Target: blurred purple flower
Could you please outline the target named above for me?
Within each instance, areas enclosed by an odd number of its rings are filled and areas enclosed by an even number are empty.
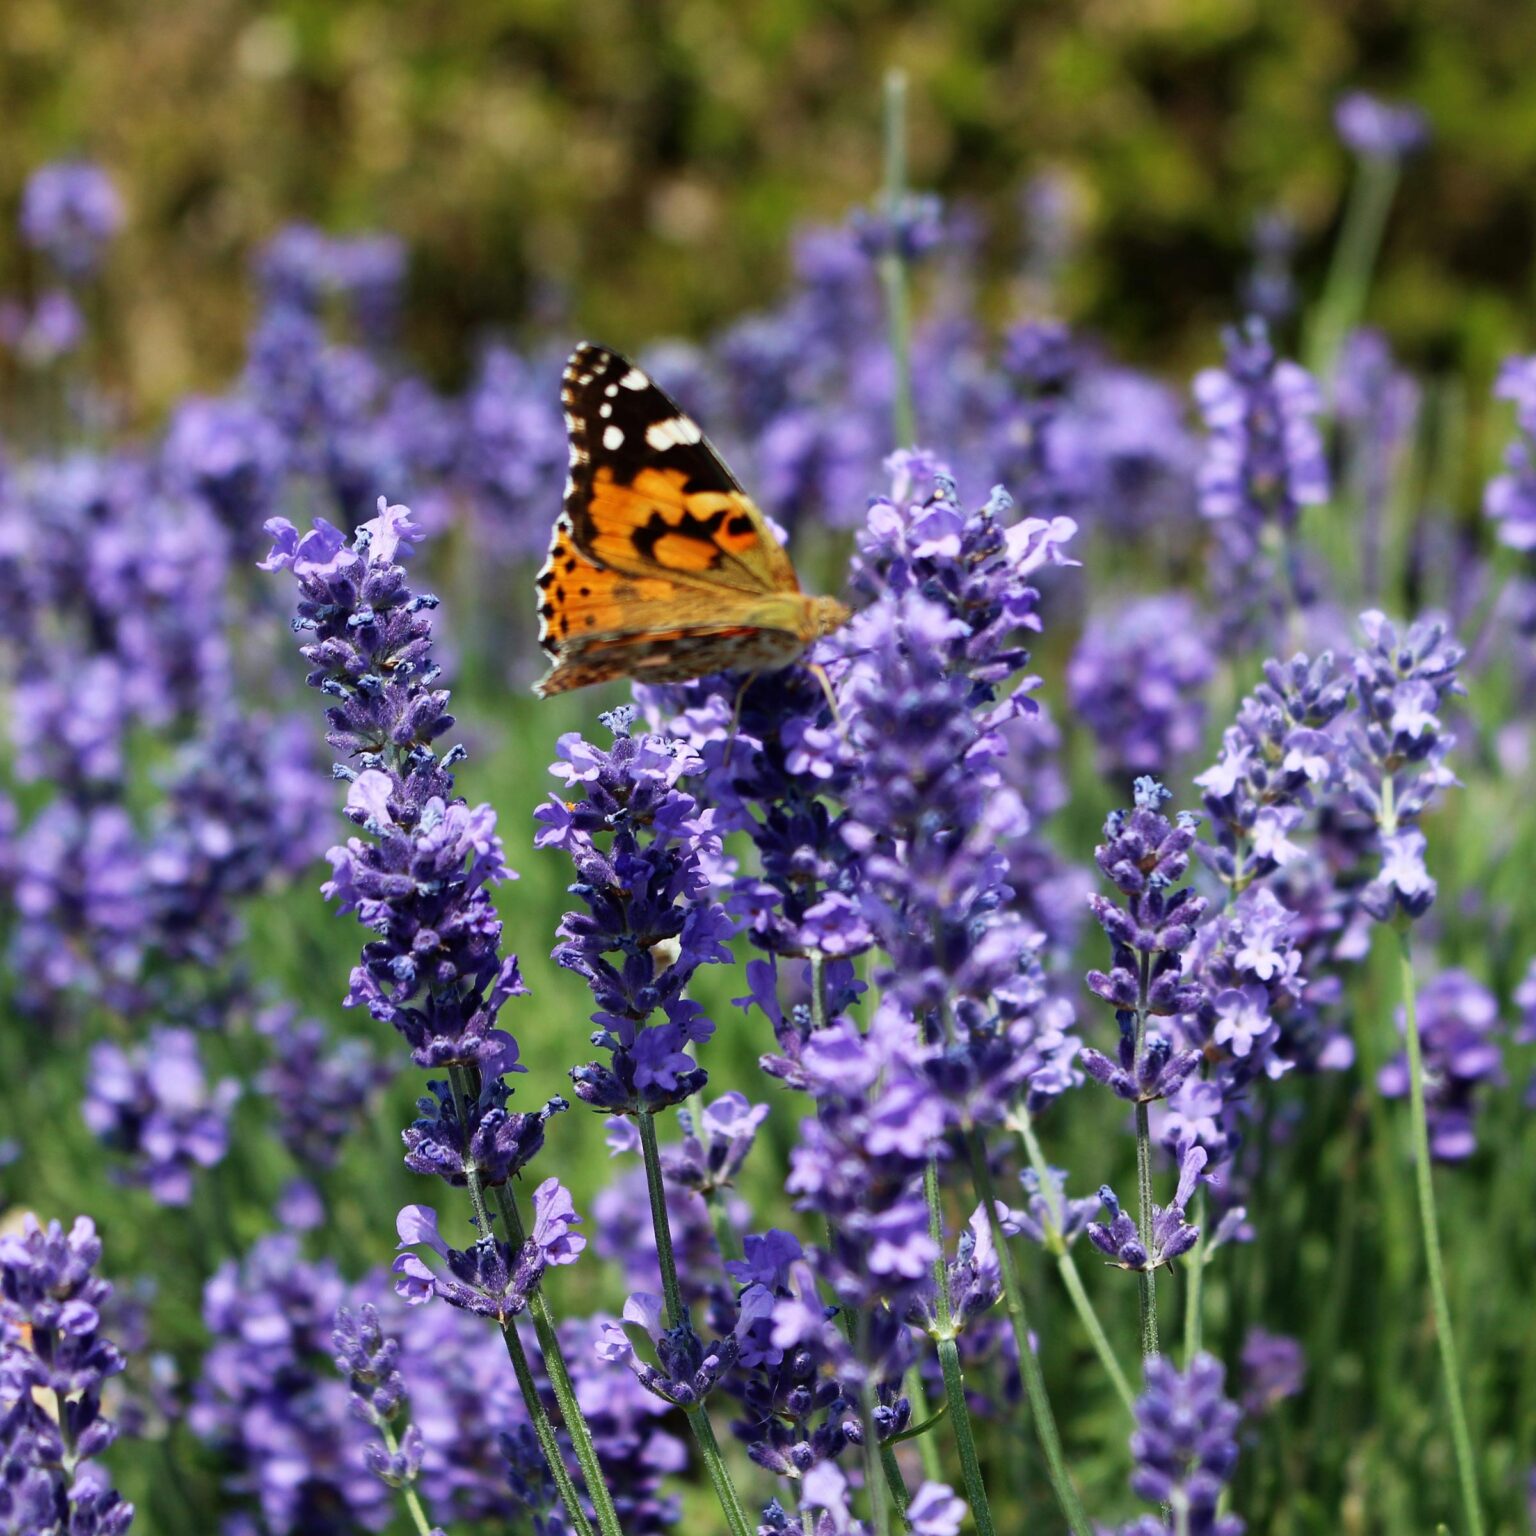
[[[159,1204],[185,1206],[192,1197],[194,1170],[218,1165],[228,1150],[230,1113],[241,1092],[239,1082],[229,1077],[210,1085],[203,1066],[197,1036],[188,1029],[162,1028],[153,1030],[144,1044],[126,1049],[106,1041],[92,1048],[82,1113],[89,1129],[106,1144],[129,1159],[129,1178],[145,1186]]]
[[[1424,113],[1414,106],[1389,102],[1363,91],[1352,91],[1340,98],[1334,110],[1334,123],[1340,138],[1347,148],[1366,159],[1392,162],[1399,161],[1423,148],[1429,142],[1429,127]]]
[[[19,225],[26,244],[47,256],[64,275],[73,278],[88,277],[96,270],[103,250],[122,225],[124,215],[121,200],[109,176],[101,167],[84,160],[54,162],[32,173],[23,191]]]
[[[1175,592],[1116,604],[1090,618],[1068,666],[1066,680],[1071,705],[1095,738],[1098,769],[1106,779],[1123,781],[1143,774],[1166,775],[1186,761],[1201,744],[1205,718],[1204,687],[1215,673],[1215,659],[1201,615],[1187,596]]]
[[[1465,1161],[1476,1149],[1475,1122],[1481,1088],[1503,1082],[1498,1006],[1493,994],[1465,971],[1452,969],[1438,973],[1419,993],[1417,1015],[1425,1066],[1427,1115],[1431,1152],[1441,1162]],[[1400,1055],[1380,1070],[1376,1082],[1386,1097],[1405,1097],[1410,1089],[1406,1055]],[[1400,1015],[1399,1029],[1407,1027]]]
[[[1503,363],[1494,390],[1495,397],[1514,403],[1517,433],[1504,452],[1504,471],[1489,482],[1485,495],[1484,511],[1496,523],[1498,540],[1509,548],[1528,553],[1536,550],[1536,357],[1511,357]]]
[[[332,1041],[320,1021],[300,1018],[292,1007],[283,1005],[264,1009],[255,1020],[255,1029],[267,1040],[271,1057],[257,1079],[257,1089],[272,1102],[280,1139],[300,1165],[320,1171],[334,1166],[345,1138],[362,1123],[368,1107],[395,1075],[365,1042],[352,1038]]]
[[[1271,1411],[1280,1402],[1302,1392],[1306,1372],[1306,1357],[1301,1345],[1295,1338],[1274,1334],[1259,1326],[1254,1326],[1247,1332],[1242,1349],[1242,1414],[1249,1421],[1257,1420]]]
[[[274,425],[252,402],[238,397],[206,398],[192,396],[182,402],[174,415],[161,452],[162,471],[171,487],[201,497],[215,512],[241,554],[252,558],[259,550],[262,524],[275,510],[286,463],[283,439]]]
[[[1243,1536],[1244,1522],[1235,1516],[1218,1514],[1219,1502],[1238,1460],[1237,1431],[1241,1416],[1236,1406],[1223,1396],[1223,1367],[1212,1357],[1201,1353],[1182,1374],[1166,1357],[1155,1357],[1146,1363],[1146,1387],[1136,1406],[1136,1429],[1131,1438],[1131,1450],[1136,1464],[1131,1479],[1132,1490],[1146,1501],[1171,1507],[1175,1514],[1169,1522],[1147,1516],[1122,1529],[1122,1536],[1177,1530],[1195,1536]]]
[[[1314,597],[1293,538],[1302,507],[1327,502],[1330,492],[1327,462],[1317,420],[1323,404],[1315,380],[1297,364],[1278,358],[1263,320],[1252,318],[1225,333],[1225,365],[1202,371],[1194,380],[1194,393],[1209,434],[1197,481],[1200,512],[1213,524],[1216,543],[1212,578],[1221,606],[1225,641],[1269,640],[1287,601],[1306,608]],[[1267,528],[1283,537],[1286,568],[1278,584],[1265,543]]]
[[[1343,431],[1347,477],[1360,506],[1361,547],[1360,590],[1372,601],[1378,594],[1384,527],[1389,505],[1419,413],[1421,392],[1415,379],[1395,364],[1387,339],[1376,330],[1354,330],[1343,342],[1332,383],[1334,414]]]
[[[398,1367],[399,1341],[384,1332],[377,1307],[365,1302],[356,1312],[343,1305],[336,1309],[332,1339],[336,1368],[348,1381],[353,1415],[379,1432],[379,1439],[366,1442],[363,1455],[368,1469],[391,1489],[409,1488],[418,1481],[426,1447],[420,1430],[409,1419],[405,1382]]]
[[[0,346],[14,354],[24,366],[46,369],[78,349],[85,336],[85,319],[73,297],[64,289],[50,289],[39,296],[30,308],[15,300],[0,301]]]
[[[1299,234],[1294,218],[1281,209],[1270,209],[1261,212],[1253,221],[1250,239],[1254,262],[1243,281],[1240,298],[1243,311],[1257,315],[1269,325],[1279,327],[1293,316],[1299,302],[1293,267]]]

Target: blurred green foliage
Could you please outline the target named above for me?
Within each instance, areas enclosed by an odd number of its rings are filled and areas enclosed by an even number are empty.
[[[1060,300],[1070,317],[1107,332],[1135,357],[1182,365],[1210,351],[1213,328],[1231,315],[1252,217],[1270,206],[1289,210],[1303,230],[1303,280],[1315,289],[1350,167],[1330,125],[1333,101],[1354,85],[1417,101],[1433,119],[1434,147],[1408,172],[1372,310],[1420,364],[1466,363],[1482,374],[1529,330],[1536,158],[1536,12],[1496,0],[1038,0],[1025,6],[978,0],[923,6],[892,0],[734,4],[727,0],[477,0],[285,0],[90,0],[8,0],[0,33],[0,209],[13,209],[27,170],[67,151],[97,155],[121,181],[133,221],[110,278],[119,326],[108,350],[132,397],[150,409],[226,377],[241,355],[251,248],[295,216],[337,229],[390,227],[412,246],[416,341],[444,376],[462,367],[468,337],[485,326],[515,327],[536,310],[623,345],[669,332],[695,334],[771,297],[781,283],[789,229],[867,199],[878,176],[879,78],[893,64],[911,73],[913,180],[984,212],[999,307],[1009,304],[1022,241],[1020,188],[1042,169],[1065,176],[1081,244]],[[0,289],[25,282],[8,255]]]

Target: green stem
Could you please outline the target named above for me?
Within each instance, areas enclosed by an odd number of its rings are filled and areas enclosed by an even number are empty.
[[[911,320],[907,261],[895,242],[906,196],[906,75],[893,69],[886,74],[884,104],[884,147],[885,169],[883,197],[892,245],[879,259],[879,273],[885,291],[889,343],[894,367],[893,428],[896,449],[913,446],[916,434],[911,377]]]
[[[1184,1337],[1185,1370],[1201,1351],[1203,1343],[1203,1283],[1205,1264],[1207,1232],[1205,1195],[1203,1189],[1197,1197],[1195,1219],[1199,1234],[1188,1261]]]
[[[924,1189],[928,1210],[929,1232],[938,1252],[933,1263],[935,1294],[935,1339],[949,1411],[969,1503],[978,1536],[995,1536],[995,1528],[975,1446],[973,1427],[965,1391],[963,1371],[957,1347],[949,1288],[936,1159],[930,1159],[924,1173]]]
[[[1138,1198],[1138,1220],[1141,1240],[1148,1256],[1148,1267],[1138,1273],[1138,1291],[1141,1351],[1145,1360],[1160,1353],[1156,1297],[1155,1270],[1151,1267],[1153,1223],[1153,1193],[1149,1104],[1138,1101],[1135,1112]],[[1150,985],[1150,954],[1140,955],[1138,999],[1136,1014],[1135,1061],[1140,1064],[1145,1049],[1147,1002]]]
[[[1054,1255],[1058,1273],[1099,1360],[1127,1411],[1134,1414],[1136,1397],[1083,1284],[1073,1256],[1062,1235],[1063,1211],[1060,1194],[1052,1178],[1028,1109],[1020,1107],[1013,1121],[1022,1139],[1028,1159],[1036,1174],[1049,1217],[1046,1248]]]
[[[610,1492],[567,1366],[555,1321],[541,1286],[531,1295],[529,1308],[547,1377],[595,1509],[602,1536],[622,1536]],[[492,1189],[507,1232],[518,1247],[525,1239],[525,1229],[511,1189],[504,1184]],[[565,1474],[563,1469],[556,1473],[557,1485]]]
[[[665,1316],[668,1329],[692,1332],[692,1321],[679,1284],[653,1113],[639,1110],[635,1115],[639,1130],[663,1289]],[[721,1452],[705,1407],[699,1403],[684,1411],[708,1475],[733,1536],[751,1536],[751,1527]]]
[[[825,974],[825,956],[820,950],[812,950],[809,956],[811,983],[811,997],[810,1001],[812,1029],[819,1030],[825,1027],[828,1021]]]
[[[870,1506],[871,1524],[876,1536],[894,1536],[891,1512],[894,1503],[905,1512],[905,1488],[891,1448],[878,1442],[875,1414],[877,1403],[874,1385],[866,1374],[860,1394],[865,1482]],[[893,1482],[891,1473],[894,1467],[896,1474]],[[860,1350],[867,1358],[869,1350]],[[877,1473],[877,1461],[881,1464]]]
[[[581,1536],[592,1536],[592,1529],[564,1459],[555,1430],[540,1395],[514,1322],[508,1319],[500,1330],[537,1438],[575,1531]],[[559,1372],[564,1377],[566,1397],[560,1393],[555,1361],[540,1332],[546,1368],[581,1467],[603,1536],[623,1536],[587,1431],[560,1357]],[[466,1151],[464,1169],[475,1218],[482,1236],[491,1234],[491,1220],[477,1163]],[[460,1064],[449,1066],[449,1079],[460,1126],[470,1124],[469,1106],[474,1097],[468,1069]],[[509,1192],[499,1185],[497,1196],[507,1242],[520,1249],[525,1234]],[[536,1287],[530,1301],[530,1310],[545,1306],[541,1290]],[[590,1462],[582,1458],[581,1446],[584,1439]],[[554,1341],[554,1356],[559,1357],[558,1341]]]
[[[1005,1302],[1014,1333],[1025,1393],[1031,1407],[1036,1433],[1045,1459],[1049,1481],[1074,1536],[1093,1536],[1091,1528],[1069,1473],[1038,1360],[1031,1345],[1027,1313],[1012,1254],[997,1213],[997,1200],[981,1134],[974,1128],[967,1133],[967,1144],[976,1192],[986,1212],[999,1263]]]
[[[1384,231],[1400,175],[1395,160],[1369,156],[1361,160],[1351,188],[1333,258],[1308,341],[1305,361],[1316,379],[1326,385],[1341,344],[1363,315]]]
[[[928,1400],[920,1369],[915,1364],[906,1373],[903,1384],[903,1390],[912,1406],[913,1427],[901,1438],[910,1437],[916,1440],[925,1479],[936,1482],[944,1481],[943,1469],[935,1437],[926,1431],[934,1427],[935,1415]]]
[[[1417,1023],[1416,984],[1412,963],[1410,928],[1405,924],[1398,929],[1413,1126],[1412,1133],[1419,1211],[1438,1342],[1468,1536],[1482,1536],[1483,1526],[1472,1443],[1461,1387],[1461,1373],[1446,1289],[1430,1158],[1422,1050]]]

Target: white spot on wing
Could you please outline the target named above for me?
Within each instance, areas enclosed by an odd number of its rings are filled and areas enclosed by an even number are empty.
[[[694,444],[700,441],[702,434],[696,423],[688,417],[679,416],[668,420],[654,423],[647,429],[646,440],[649,447],[659,452],[673,446]]]
[[[617,424],[610,424],[605,430],[603,436],[603,442],[605,449],[612,451],[621,447],[624,441],[624,432]]]
[[[606,419],[611,416],[613,408],[611,403],[606,401],[599,405],[599,416]]]
[[[617,383],[611,383],[605,387],[604,393],[606,397],[616,397],[619,387]]]
[[[638,391],[647,388],[650,383],[647,375],[637,367],[631,367],[627,373],[618,381],[625,388]]]

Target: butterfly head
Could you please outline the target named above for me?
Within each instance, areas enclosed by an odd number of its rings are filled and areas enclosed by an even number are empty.
[[[844,626],[852,616],[850,609],[838,599],[818,595],[807,600],[808,627],[812,638],[818,638],[831,634]]]

